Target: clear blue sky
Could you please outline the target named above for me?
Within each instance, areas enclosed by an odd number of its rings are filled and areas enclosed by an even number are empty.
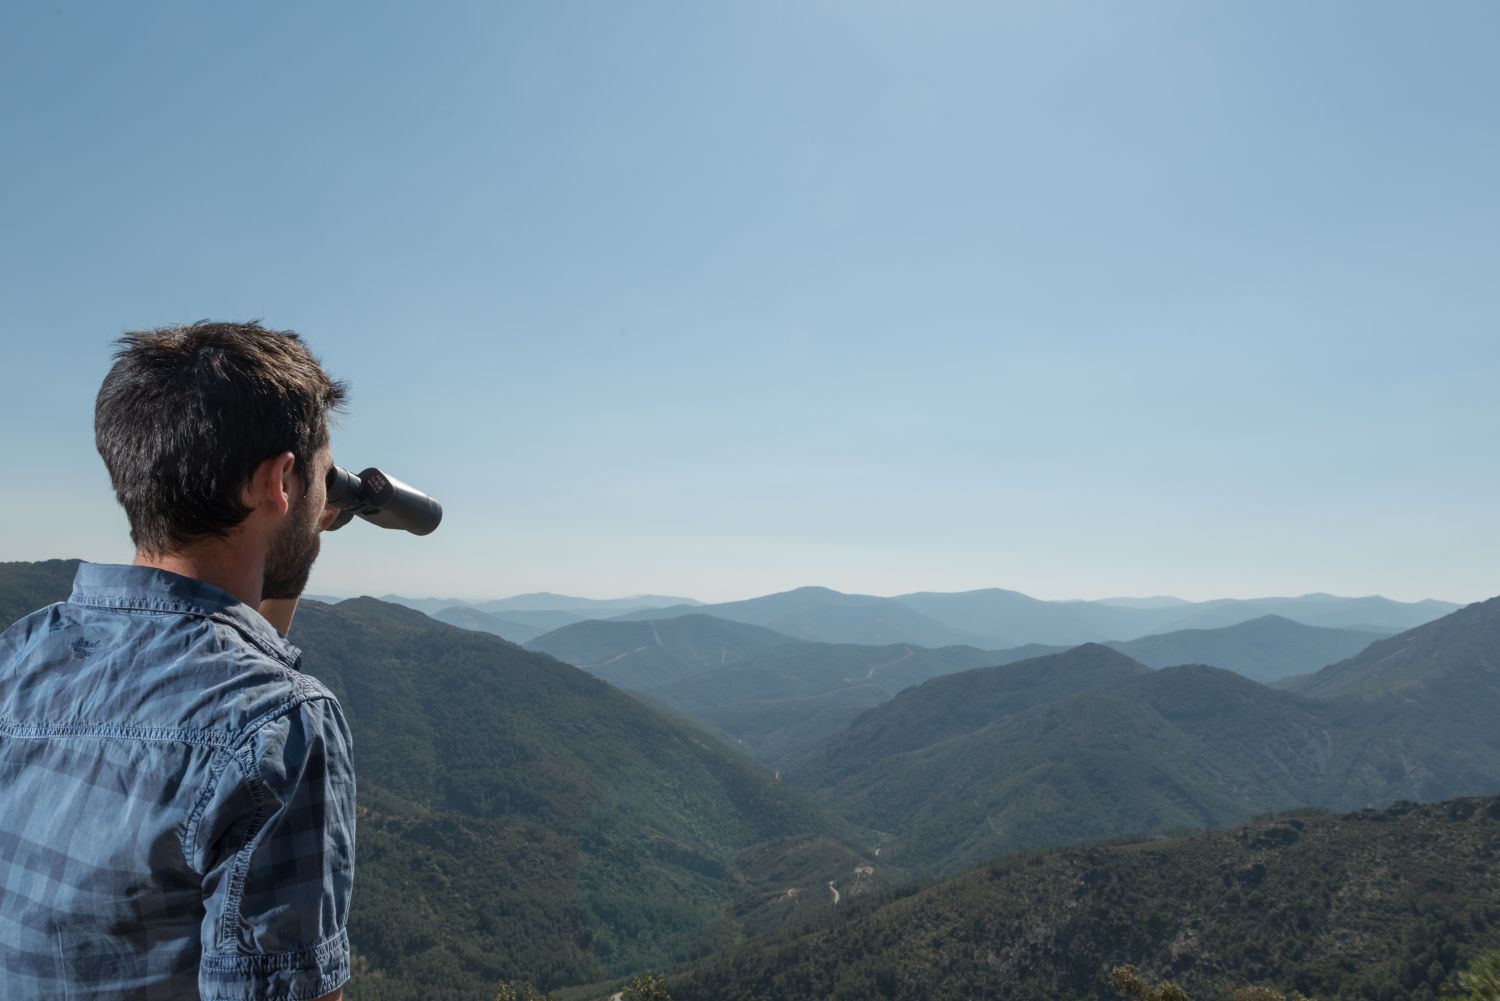
[[[375,463],[439,496],[448,520],[427,540],[354,525],[326,542],[314,591],[489,596],[544,589],[598,596],[652,591],[723,600],[813,583],[872,593],[1006,586],[1049,598],[1168,593],[1194,598],[1316,591],[1472,600],[1500,592],[1500,61],[1500,5],[1491,3],[593,2],[539,3],[20,3],[0,12],[0,433],[7,453],[0,559],[129,559],[125,528],[92,445],[91,406],[114,336],[127,329],[202,318],[252,318],[300,331],[355,394],[334,454],[355,469]]]

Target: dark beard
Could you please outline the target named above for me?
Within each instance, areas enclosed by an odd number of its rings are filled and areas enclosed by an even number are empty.
[[[308,582],[313,565],[320,551],[320,534],[317,530],[316,517],[311,517],[305,494],[294,510],[292,518],[284,530],[274,541],[266,560],[262,586],[262,599],[291,599],[300,597]]]

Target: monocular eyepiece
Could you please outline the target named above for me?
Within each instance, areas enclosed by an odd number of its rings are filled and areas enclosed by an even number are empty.
[[[343,510],[328,529],[337,530],[356,516],[383,528],[404,530],[416,535],[428,535],[440,524],[443,508],[435,499],[372,466],[357,474],[333,465],[327,475],[327,502]]]

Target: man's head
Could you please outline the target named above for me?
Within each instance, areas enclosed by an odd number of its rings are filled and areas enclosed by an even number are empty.
[[[346,397],[345,384],[331,379],[296,334],[244,323],[204,323],[128,333],[120,339],[116,359],[98,394],[95,416],[96,445],[107,466],[116,495],[127,515],[136,550],[151,557],[174,554],[202,542],[230,538],[266,506],[266,498],[279,489],[292,499],[290,509],[279,514],[265,554],[265,598],[297,596],[305,583],[318,549],[317,528],[324,513],[325,477],[329,465],[328,422]]]

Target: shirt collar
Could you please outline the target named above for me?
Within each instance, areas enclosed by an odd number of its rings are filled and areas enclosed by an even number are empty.
[[[69,601],[76,604],[104,607],[172,612],[203,616],[233,627],[249,641],[269,654],[294,667],[302,653],[256,611],[226,591],[208,583],[156,568],[130,565],[96,564],[84,562],[78,567]]]

